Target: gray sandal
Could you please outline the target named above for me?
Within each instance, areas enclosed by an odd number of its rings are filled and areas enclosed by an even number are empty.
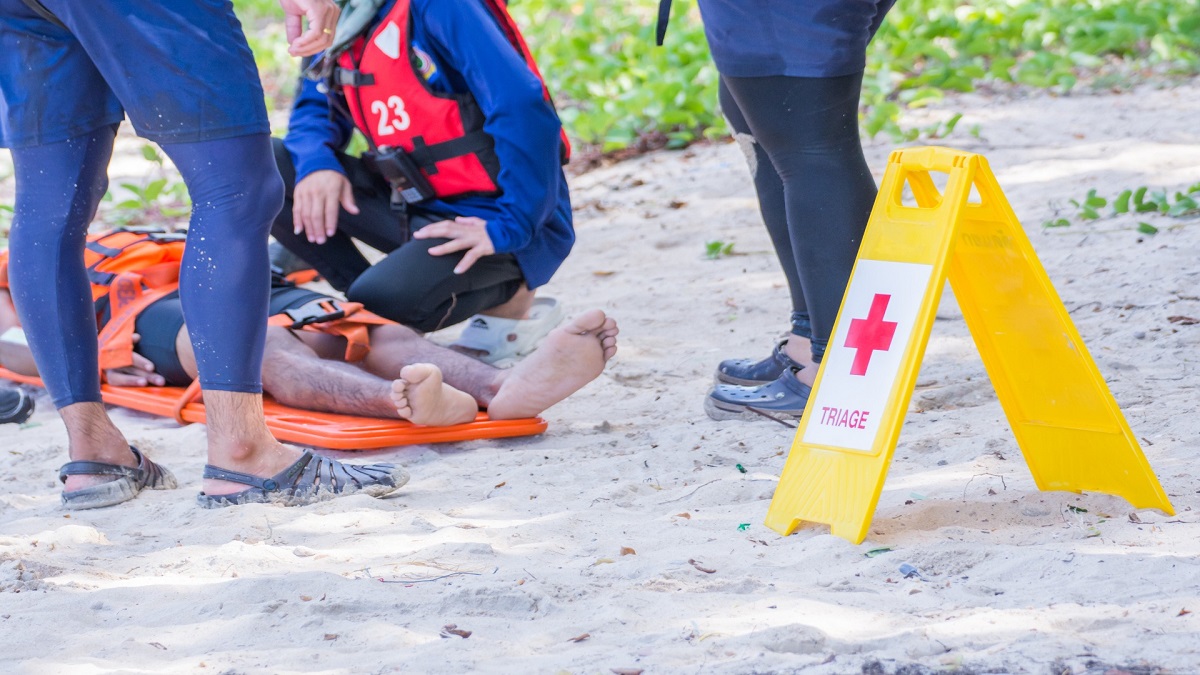
[[[199,505],[210,508],[253,503],[276,503],[288,506],[306,505],[340,496],[361,492],[374,497],[381,497],[394,491],[408,482],[409,474],[402,467],[385,463],[362,465],[351,465],[315,455],[307,450],[302,457],[282,472],[270,478],[263,478],[206,464],[203,473],[204,478],[240,483],[252,487],[239,492],[221,495],[208,495],[202,492],[198,497]]]
[[[64,483],[69,475],[106,475],[117,476],[115,480],[62,494],[62,504],[67,509],[78,510],[107,507],[133,499],[142,489],[173,489],[177,487],[176,479],[170,471],[148,459],[131,445],[130,449],[139,462],[136,468],[94,461],[72,461],[62,466],[59,471],[59,480]]]

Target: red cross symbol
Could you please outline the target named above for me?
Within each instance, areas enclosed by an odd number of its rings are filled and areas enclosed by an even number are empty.
[[[883,320],[891,295],[876,293],[874,297],[867,318],[863,319],[852,319],[845,346],[857,350],[850,370],[852,375],[865,375],[874,351],[889,351],[898,323]]]

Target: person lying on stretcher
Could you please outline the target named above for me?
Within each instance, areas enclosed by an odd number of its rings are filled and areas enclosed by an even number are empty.
[[[514,419],[536,416],[597,378],[616,351],[617,324],[600,310],[587,311],[551,331],[537,351],[510,370],[501,370],[427,340],[409,328],[363,312],[370,319],[359,323],[353,314],[344,322],[364,327],[369,345],[356,344],[352,331],[334,329],[327,320],[346,306],[341,301],[277,279],[271,290],[272,325],[268,327],[263,366],[263,387],[277,401],[292,408],[373,417],[405,419],[417,424],[440,426],[471,422],[482,407],[492,419]],[[105,370],[108,383],[119,386],[188,386],[196,376],[197,370],[177,293],[170,293],[142,308],[135,320],[132,365]],[[22,375],[37,376],[29,347],[24,344],[0,261],[0,365]],[[106,320],[107,294],[97,301],[99,321]],[[352,363],[346,359],[362,356]]]

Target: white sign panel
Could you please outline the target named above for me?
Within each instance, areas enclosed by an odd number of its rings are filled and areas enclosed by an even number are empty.
[[[859,260],[842,309],[836,334],[832,337],[823,361],[824,370],[820,386],[808,404],[809,418],[803,439],[804,443],[864,451],[872,449],[892,389],[901,367],[904,354],[912,338],[914,323],[933,270],[929,265],[871,260]]]

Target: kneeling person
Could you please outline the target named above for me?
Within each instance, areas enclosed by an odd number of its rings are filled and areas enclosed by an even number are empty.
[[[459,344],[493,363],[524,355],[558,316],[547,304],[535,304],[534,289],[548,282],[569,253],[575,238],[567,183],[561,166],[570,152],[561,125],[521,34],[499,1],[365,0],[343,11],[368,13],[361,22],[340,23],[333,48],[310,70],[324,76],[324,82],[302,79],[289,121],[287,137],[276,143],[276,158],[286,186],[286,202],[271,231],[278,242],[312,266],[337,290],[374,313],[427,333],[476,316]],[[346,152],[355,128],[371,147],[360,159]],[[371,265],[351,238],[382,251],[386,257]]]

